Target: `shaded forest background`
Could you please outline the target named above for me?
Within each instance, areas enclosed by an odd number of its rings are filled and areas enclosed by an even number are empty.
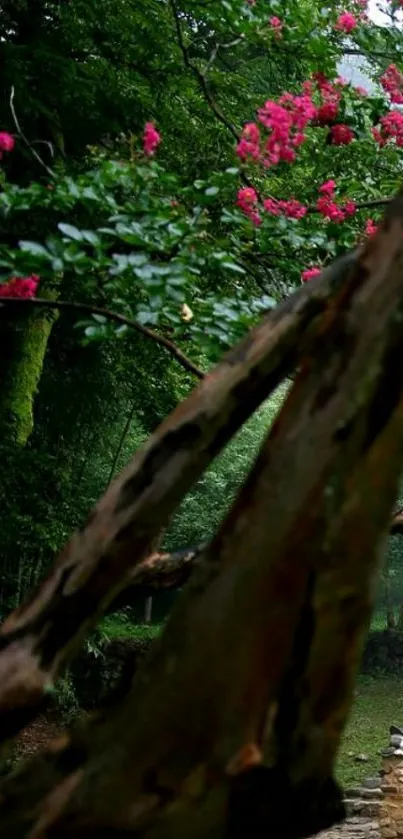
[[[253,4],[207,2],[166,3],[155,1],[134,4],[128,0],[58,2],[54,0],[5,0],[0,25],[2,72],[0,80],[0,123],[3,130],[15,131],[15,114],[29,143],[19,142],[14,153],[4,160],[4,178],[24,189],[50,187],[48,168],[73,181],[110,157],[129,159],[147,120],[154,119],[163,139],[157,158],[181,186],[234,166],[234,136],[245,121],[252,119],[258,104],[266,97],[297,89],[318,65],[331,76],[336,72],[342,51],[339,41],[323,43],[319,23],[323,5],[315,0],[278,5],[298,26],[299,51],[265,33],[255,25]],[[0,312],[0,501],[1,505],[0,574],[0,615],[19,603],[47,569],[51,559],[113,477],[141,443],[194,384],[193,377],[159,346],[136,332],[113,340],[83,340],[76,313],[44,311],[11,313],[4,308]],[[164,537],[164,547],[171,551],[207,540],[218,524],[243,479],[283,396],[284,390],[259,411],[185,501]],[[293,262],[305,243],[289,229],[286,253],[281,246],[255,254],[253,232],[233,247],[242,256],[245,273],[242,280],[244,293],[279,301],[300,278]],[[8,252],[22,239],[41,242],[56,221],[66,220],[54,207],[3,204],[0,246],[6,271]],[[330,152],[340,172],[345,164],[326,144],[315,159],[307,153],[296,171],[282,170],[273,177],[279,193],[297,191],[308,196],[313,173],[318,184],[327,176]],[[43,282],[44,294],[101,305],[105,302],[102,287],[87,286],[88,277],[66,270]],[[216,343],[196,342],[183,323],[179,343],[205,371],[234,337],[219,326],[232,312],[216,308]],[[400,536],[390,539],[388,570],[379,593],[379,609],[385,615],[388,597],[397,614],[403,599],[403,544]],[[238,292],[238,276],[205,270],[203,294],[219,291],[229,299]],[[210,214],[215,228],[207,233],[216,248],[229,245],[219,197]],[[316,247],[331,258],[347,245],[346,234],[334,233],[333,241],[317,235]],[[369,163],[352,150],[357,184]],[[393,167],[383,175],[383,188],[395,181],[397,160],[390,151]],[[68,222],[81,224],[83,211],[73,203]],[[374,31],[365,56],[371,73],[371,50],[381,36]],[[159,622],[166,606],[162,595],[153,616]],[[91,222],[102,223],[102,211],[88,211]],[[260,15],[273,11],[273,4],[261,3]],[[208,90],[199,67],[209,67]],[[236,28],[241,8],[243,33]],[[32,153],[32,149],[40,151],[41,165]],[[15,113],[9,105],[12,90]]]

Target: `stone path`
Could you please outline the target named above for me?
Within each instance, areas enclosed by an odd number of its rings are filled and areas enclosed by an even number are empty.
[[[370,817],[353,816],[346,819],[343,823],[334,826],[330,829],[317,834],[316,839],[381,839],[378,822]]]

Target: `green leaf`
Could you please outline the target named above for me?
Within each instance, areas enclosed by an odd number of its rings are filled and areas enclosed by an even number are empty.
[[[209,186],[205,191],[205,195],[210,196],[214,196],[218,194],[219,192],[219,187],[217,186]]]
[[[244,275],[246,274],[246,271],[240,266],[235,263],[229,262],[222,262],[222,267],[224,267],[236,273],[238,273]]]
[[[34,256],[39,256],[43,258],[49,259],[50,255],[47,249],[42,245],[38,243],[30,241],[20,241],[19,246],[21,250]]]
[[[59,223],[58,228],[62,234],[73,240],[78,241],[83,241],[83,236],[82,232],[72,225],[63,223]]]

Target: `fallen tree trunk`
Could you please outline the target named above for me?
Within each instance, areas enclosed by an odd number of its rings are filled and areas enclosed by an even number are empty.
[[[156,591],[183,587],[187,583],[196,566],[206,546],[206,542],[193,547],[173,552],[154,552],[133,569],[128,581],[127,587],[122,590],[117,597],[110,605],[108,611],[114,611],[130,605],[134,597],[143,596],[152,596]]]
[[[80,725],[3,785],[0,798],[0,825],[10,839],[107,839],[208,839],[234,839],[270,835],[293,839],[313,834],[342,817],[341,795],[332,777],[338,744],[353,698],[354,681],[373,604],[375,586],[403,462],[403,201],[399,198],[389,207],[384,224],[355,260],[337,288],[318,285],[312,290],[310,317],[301,334],[296,328],[295,313],[277,315],[276,360],[267,346],[266,322],[205,382],[190,401],[166,423],[98,508],[81,545],[78,536],[37,597],[6,625],[0,668],[7,678],[1,695],[11,701],[10,684],[24,686],[24,677],[55,673],[75,642],[94,618],[83,615],[77,593],[89,595],[88,578],[96,585],[91,601],[94,616],[105,608],[145,550],[151,531],[156,532],[182,495],[189,480],[211,458],[260,399],[292,356],[300,364],[296,380],[249,476],[218,533],[205,552],[162,633],[119,706]],[[69,625],[59,641],[49,633],[59,627],[58,608]],[[32,685],[22,696],[23,709],[32,707]],[[280,341],[279,334],[301,341],[298,349]],[[11,651],[16,652],[14,684],[11,679]],[[53,581],[62,568],[64,589]],[[305,307],[307,298],[299,297],[298,306]],[[134,547],[129,563],[129,539]],[[111,571],[112,556],[118,567]]]
[[[162,589],[179,588],[186,584],[197,563],[207,543],[200,543],[199,545],[172,552],[156,552],[152,554],[133,570],[132,576],[126,588],[121,591],[116,600],[111,603],[108,611],[114,611],[129,605],[135,595],[148,596]],[[403,534],[403,511],[399,510],[393,513],[390,521],[389,530],[390,535]]]
[[[134,567],[145,559],[153,550],[154,540],[165,526],[183,496],[244,422],[296,364],[309,347],[334,296],[355,263],[355,256],[351,253],[324,272],[321,281],[302,289],[271,314],[245,338],[161,425],[123,473],[111,484],[81,530],[77,531],[59,557],[53,569],[32,599],[10,615],[0,630],[0,742],[12,736],[36,714],[55,679],[91,628],[128,583]]]

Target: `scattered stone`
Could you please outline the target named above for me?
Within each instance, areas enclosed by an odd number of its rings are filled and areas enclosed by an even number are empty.
[[[381,781],[380,774],[378,776],[374,777],[370,777],[363,781],[363,787],[367,789],[379,789]]]
[[[349,788],[345,790],[345,797],[348,799],[352,799],[361,798],[363,791],[360,787],[352,787],[354,788]]]
[[[393,735],[400,735],[402,738],[403,736],[403,729],[400,727],[393,724],[390,727],[390,734]]]
[[[364,799],[375,800],[382,800],[384,796],[383,795],[383,791],[382,793],[381,789],[377,788],[378,789],[363,789],[362,791],[362,795]]]
[[[396,748],[402,747],[401,746],[403,741],[403,737],[402,736],[397,734],[393,734],[390,739],[390,745],[395,747]]]
[[[383,757],[390,757],[396,753],[396,749],[392,746],[380,750],[379,754]]]
[[[354,760],[357,762],[368,762],[369,758],[368,755],[367,755],[363,753],[358,753],[360,754],[355,755]]]

